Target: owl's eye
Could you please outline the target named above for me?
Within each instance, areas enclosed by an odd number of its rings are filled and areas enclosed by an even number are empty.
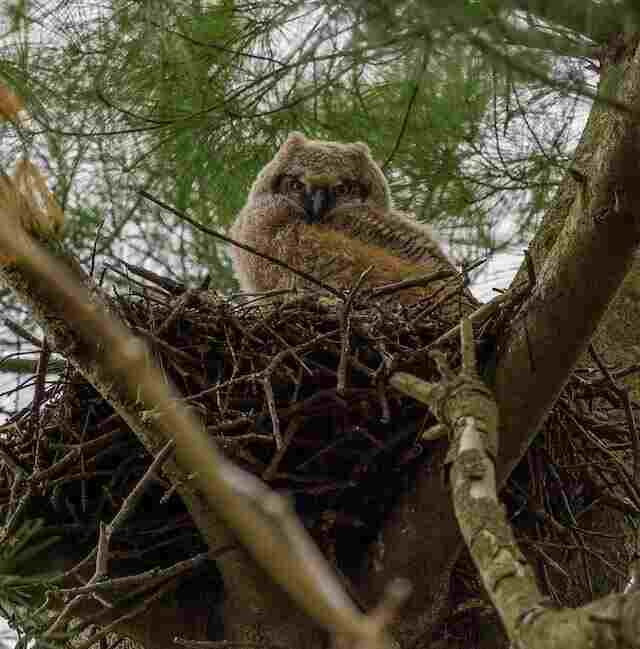
[[[300,192],[304,191],[305,187],[303,183],[296,178],[290,177],[288,180],[288,190],[295,192]]]
[[[336,196],[339,197],[348,195],[352,193],[353,187],[353,182],[346,180],[344,180],[334,185],[333,189]]]

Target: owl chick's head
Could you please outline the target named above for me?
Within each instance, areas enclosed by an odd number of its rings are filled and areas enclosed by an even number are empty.
[[[320,222],[333,208],[355,203],[366,203],[386,211],[391,208],[391,198],[388,184],[381,170],[371,156],[368,146],[360,142],[347,144],[307,139],[302,133],[292,132],[275,156],[262,170],[252,188],[251,197],[256,198],[265,195],[282,195],[300,207],[304,220],[309,223]]]

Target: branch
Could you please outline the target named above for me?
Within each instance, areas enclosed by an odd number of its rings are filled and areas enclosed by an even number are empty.
[[[496,18],[496,25],[491,27],[491,33],[499,38],[503,38],[506,44],[549,52],[559,56],[578,58],[597,58],[600,51],[598,47],[578,41],[562,34],[556,34],[532,25],[525,28],[520,28],[506,20],[500,20]]]
[[[263,259],[300,277],[310,283],[330,293],[339,299],[345,298],[340,291],[330,286],[325,284],[312,275],[301,270],[293,268],[281,260],[271,256],[241,242],[235,240],[207,227],[168,204],[155,197],[143,189],[137,191],[142,196],[164,209],[172,213],[193,226],[197,229],[219,240],[249,252]]]
[[[553,25],[559,25],[575,33],[586,37],[597,43],[604,45],[612,34],[633,29],[633,12],[625,7],[618,5],[614,9],[609,3],[599,3],[588,0],[556,0],[552,2],[545,0],[508,0],[507,4]]]
[[[640,116],[640,108],[636,103],[628,102],[616,96],[593,91],[583,81],[563,80],[549,76],[537,68],[510,55],[499,47],[495,46],[487,40],[470,31],[465,34],[470,44],[477,48],[488,57],[503,63],[510,69],[520,73],[525,78],[529,78],[540,82],[546,86],[568,95],[580,96],[616,109],[637,120]]]
[[[640,239],[640,223],[637,216],[637,207],[640,203],[640,169],[632,162],[640,157],[636,119],[617,111],[610,111],[593,158],[590,175],[584,177],[560,234],[542,267],[537,270],[537,283],[519,315],[513,320],[507,337],[501,344],[502,356],[498,361],[496,380],[496,398],[501,411],[503,444],[498,469],[501,485],[523,455],[564,386],[576,362],[585,351],[602,317],[630,268]],[[628,73],[620,88],[619,99],[637,111],[640,106],[640,48],[626,67]]]

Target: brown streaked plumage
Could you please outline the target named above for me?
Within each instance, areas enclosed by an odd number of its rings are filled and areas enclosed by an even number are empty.
[[[433,271],[453,268],[427,228],[394,209],[387,181],[372,157],[366,144],[360,143],[347,144],[310,140],[300,133],[291,133],[276,155],[264,168],[255,180],[246,204],[232,225],[230,236],[338,288],[350,288],[363,271],[373,266],[366,283],[369,287],[383,285]],[[291,273],[249,252],[234,248],[231,253],[241,288],[248,293],[287,288],[305,283]],[[433,291],[433,287],[407,290],[397,295],[405,303],[415,302]]]

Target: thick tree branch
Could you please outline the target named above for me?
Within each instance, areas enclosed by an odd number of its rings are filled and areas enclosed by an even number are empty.
[[[561,233],[538,274],[537,284],[503,344],[496,376],[496,396],[502,416],[502,446],[498,469],[500,483],[504,481],[520,459],[564,386],[571,370],[588,345],[598,324],[630,268],[640,239],[640,169],[634,161],[640,159],[640,140],[636,119],[611,110],[601,132],[602,137],[592,160],[590,175],[586,176],[574,200]],[[627,67],[627,75],[618,92],[618,99],[636,109],[640,108],[640,47],[636,49]]]

